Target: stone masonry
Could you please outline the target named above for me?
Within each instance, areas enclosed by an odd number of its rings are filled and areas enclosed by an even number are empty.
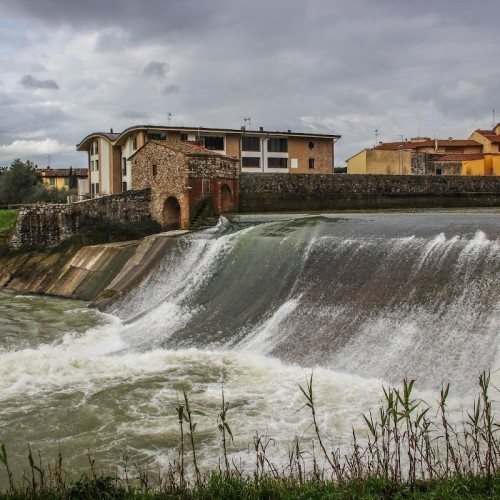
[[[178,209],[179,228],[189,228],[190,221],[197,207],[204,198],[211,199],[213,213],[220,214],[223,204],[220,199],[223,185],[231,192],[233,209],[237,209],[237,203],[239,172],[239,163],[237,159],[221,155],[197,145],[168,140],[170,141],[149,141],[132,156],[132,185],[140,189],[151,187],[151,216],[164,227],[170,226],[176,211]]]
[[[131,191],[116,195],[105,196],[71,204],[40,204],[23,206],[20,210],[10,240],[10,245],[15,248],[26,246],[52,246],[58,244],[66,238],[78,233],[82,221],[87,218],[106,218],[119,221],[137,221],[151,219],[150,212],[150,191],[146,189],[141,191]]]

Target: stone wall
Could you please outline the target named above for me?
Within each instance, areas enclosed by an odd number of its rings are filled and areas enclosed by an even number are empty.
[[[189,226],[189,195],[186,190],[188,183],[188,175],[186,159],[183,152],[166,146],[165,141],[150,141],[133,156],[132,163],[132,184],[135,188],[142,189],[151,186],[151,216],[164,227],[169,224],[165,221],[164,210],[165,201],[169,198],[175,198],[179,204],[180,214],[180,227],[185,228]]]
[[[457,207],[474,206],[500,206],[500,177],[422,176],[368,175],[314,175],[300,174],[291,176],[287,174],[251,174],[243,173],[240,179],[240,193],[239,206],[241,212],[296,211],[393,208]]]
[[[15,248],[26,246],[52,246],[77,233],[83,221],[90,218],[106,218],[110,220],[135,222],[150,219],[150,189],[138,191],[129,191],[121,194],[105,196],[71,204],[40,204],[23,206],[20,210],[10,240],[10,245]]]

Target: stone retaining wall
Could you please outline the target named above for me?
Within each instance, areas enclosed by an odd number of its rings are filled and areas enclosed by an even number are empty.
[[[150,208],[150,189],[138,191],[131,191],[115,195],[105,196],[71,204],[40,204],[23,206],[20,210],[10,240],[10,245],[15,248],[26,246],[50,246],[58,244],[66,238],[78,233],[81,224],[85,219],[94,218],[101,218],[118,221],[137,221],[151,219]]]
[[[413,208],[485,206],[500,206],[500,177],[417,176],[365,175],[252,174],[243,173],[240,179],[240,211],[246,212],[336,210],[391,208]]]

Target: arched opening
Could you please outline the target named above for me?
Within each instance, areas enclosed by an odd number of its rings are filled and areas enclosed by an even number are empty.
[[[231,191],[229,187],[226,183],[221,186],[220,193],[220,199],[221,213],[229,212],[233,210],[232,195]]]
[[[169,197],[165,202],[163,207],[162,218],[162,229],[166,230],[180,229],[180,214],[181,216],[180,206],[178,200],[174,197]]]

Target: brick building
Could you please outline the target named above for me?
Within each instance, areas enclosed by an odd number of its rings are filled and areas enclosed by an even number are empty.
[[[215,215],[237,209],[238,205],[240,168],[238,159],[217,153],[206,148],[199,144],[168,140],[150,140],[136,151],[130,158],[131,165],[130,178],[135,189],[151,188],[151,216],[160,223],[164,229],[188,228],[193,219],[206,210]]]

